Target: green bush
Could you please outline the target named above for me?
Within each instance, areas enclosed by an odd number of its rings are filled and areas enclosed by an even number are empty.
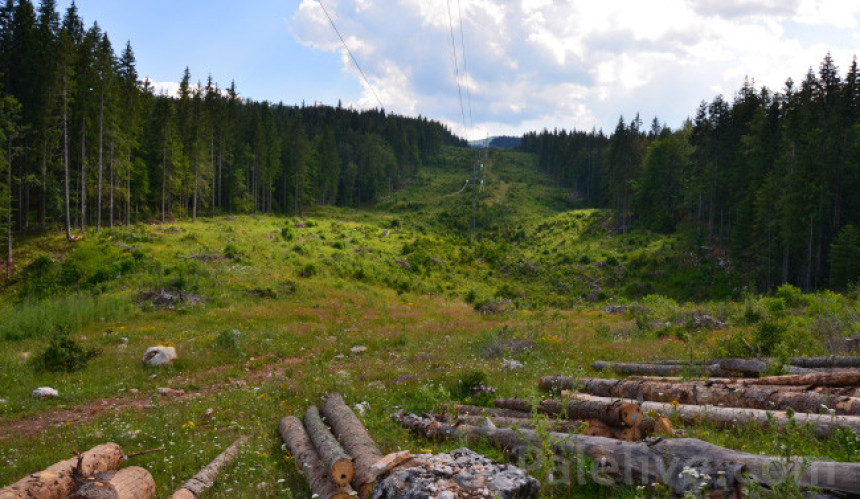
[[[753,343],[759,350],[761,355],[769,355],[773,353],[777,346],[783,342],[788,328],[785,323],[772,320],[763,320],[754,330],[753,335]]]
[[[238,331],[234,330],[223,330],[218,333],[213,345],[215,349],[221,351],[236,352],[236,353],[240,352],[240,348],[238,338]]]
[[[70,337],[67,329],[63,327],[58,327],[49,342],[49,346],[43,351],[36,356],[36,363],[39,368],[53,372],[71,372],[84,368],[91,358],[99,354],[99,351],[95,349],[85,349],[82,347]]]
[[[295,234],[294,230],[290,227],[285,227],[281,229],[281,235],[285,242],[286,241],[291,241],[295,238]]]
[[[778,288],[774,295],[775,297],[783,300],[786,306],[791,307],[796,307],[802,305],[804,301],[802,291],[798,288],[790,284],[784,284]]]

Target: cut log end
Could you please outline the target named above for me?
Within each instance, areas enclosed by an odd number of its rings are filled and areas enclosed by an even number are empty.
[[[620,408],[621,420],[629,427],[636,427],[643,420],[643,415],[639,404],[631,403],[625,403]]]
[[[352,461],[348,459],[341,459],[332,464],[331,471],[331,477],[334,482],[340,485],[346,485],[350,483],[354,477],[354,467]]]
[[[584,427],[581,431],[581,435],[602,437],[609,438],[614,438],[613,432],[611,427],[602,421],[594,419],[591,419],[584,421]]]

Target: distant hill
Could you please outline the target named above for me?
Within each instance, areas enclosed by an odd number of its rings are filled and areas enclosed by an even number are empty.
[[[469,142],[470,147],[477,148],[487,147],[488,142],[490,147],[506,149],[513,149],[519,147],[522,141],[521,137],[503,136],[495,136],[487,139],[482,139]]]

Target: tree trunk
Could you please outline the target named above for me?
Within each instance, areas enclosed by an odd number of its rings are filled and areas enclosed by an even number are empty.
[[[130,218],[131,190],[131,175],[132,171],[131,156],[130,147],[127,153],[127,169],[128,167],[126,178],[126,205],[125,207],[126,211],[126,226],[130,226]]]
[[[13,157],[12,138],[7,136],[7,184],[8,188],[7,213],[7,248],[6,271],[6,277],[7,281],[11,279],[12,273],[12,268],[14,263],[13,258],[13,235],[12,224],[13,212],[12,189],[12,173]]]
[[[96,232],[100,232],[102,211],[103,163],[103,125],[104,103],[104,91],[103,84],[100,94],[99,119],[99,135],[98,168],[97,206],[96,209],[97,215],[96,228]]]
[[[114,221],[114,187],[115,183],[114,160],[114,140],[112,137],[110,147],[110,156],[109,167],[110,171],[109,208],[109,227],[113,229]]]
[[[68,499],[149,499],[155,496],[156,485],[150,472],[143,468],[135,466],[131,466],[118,471],[111,471],[100,473],[89,479],[80,486],[76,492],[68,496]]]
[[[39,226],[41,231],[46,231],[47,189],[48,180],[47,167],[47,136],[45,136],[42,143],[41,166],[41,189],[39,205]]]
[[[41,472],[33,474],[11,485],[0,490],[0,499],[10,499],[39,498],[43,499],[64,498],[73,492],[75,485],[73,474],[79,458],[74,457],[53,465]],[[121,447],[113,443],[107,443],[93,448],[83,454],[81,472],[85,475],[90,475],[118,468],[122,464],[124,454]]]
[[[860,356],[830,356],[826,357],[793,357],[789,359],[789,363],[795,366],[807,368],[860,368]]]
[[[172,494],[171,499],[195,499],[207,489],[211,488],[215,480],[223,467],[229,464],[239,453],[241,447],[247,439],[247,437],[243,437],[238,439],[206,466],[181,486]]]
[[[80,196],[80,200],[81,218],[80,222],[81,234],[84,234],[86,223],[86,141],[86,118],[85,115],[82,119],[81,138],[81,173]]]
[[[299,419],[291,415],[282,419],[279,426],[280,433],[292,456],[296,459],[296,463],[308,482],[312,494],[321,499],[348,499],[352,490],[348,487],[338,487],[326,474],[323,465],[306,432]]]
[[[611,426],[624,426],[635,427],[642,420],[643,416],[638,404],[620,401],[612,404],[606,404],[601,401],[595,402],[581,398],[573,398],[564,403],[557,400],[544,400],[537,409],[541,413],[551,415],[561,415],[565,418],[578,420],[597,419]],[[521,399],[500,399],[493,402],[497,408],[509,409],[527,412],[531,412],[533,408],[531,402]]]
[[[860,387],[860,370],[847,370],[843,371],[819,372],[807,374],[763,377],[756,379],[732,380],[733,384],[752,385],[787,386],[842,387]]]
[[[724,371],[734,374],[741,374],[755,376],[771,372],[775,366],[771,361],[767,360],[739,358],[729,358],[720,360],[719,365]],[[816,372],[812,369],[792,365],[781,366],[786,371],[791,374],[802,374]]]
[[[495,425],[499,427],[517,427],[529,429],[535,429],[536,423],[533,419],[510,417],[494,417],[464,414],[456,416],[458,424],[462,424],[478,426],[483,425],[488,418]],[[604,423],[598,420],[589,420],[587,424],[581,421],[565,420],[550,420],[546,422],[546,426],[554,431],[565,432],[575,432],[583,434],[595,427],[602,426],[607,428],[611,428]],[[605,436],[612,436],[611,429]]]
[[[527,419],[531,418],[532,414],[528,412],[518,411],[506,409],[492,408],[474,406],[464,405],[458,405],[456,408],[458,415],[470,415],[490,417],[492,418],[501,417]]]
[[[849,429],[860,435],[860,417],[823,414],[794,413],[790,418],[785,411],[721,407],[710,405],[691,405],[656,402],[641,402],[641,410],[646,413],[653,411],[659,415],[668,417],[677,416],[685,424],[696,424],[704,420],[722,427],[733,428],[741,424],[755,424],[785,426],[792,424],[812,426],[816,435],[823,437],[829,436],[838,429]],[[576,398],[609,405],[618,402],[617,398],[598,397],[577,393]]]
[[[642,375],[673,376],[685,373],[692,375],[729,376],[729,374],[720,368],[719,364],[712,364],[704,366],[692,365],[674,365],[643,363],[621,363],[600,361],[596,361],[591,365],[592,369],[597,370],[609,369],[621,375]]]
[[[325,467],[326,472],[336,484],[343,486],[349,484],[355,476],[355,470],[351,458],[343,449],[329,429],[323,422],[316,406],[310,406],[305,413],[304,422],[307,431]]]
[[[161,221],[163,225],[165,222],[166,198],[166,187],[167,179],[166,175],[167,167],[166,169],[167,157],[167,148],[166,143],[163,150],[162,167],[162,175],[161,212]]]
[[[68,99],[67,78],[64,67],[63,86],[63,128],[64,150],[63,158],[64,160],[64,180],[65,222],[66,236],[67,240],[71,240],[70,195],[70,176],[69,153],[68,121],[67,117],[68,109]]]
[[[817,413],[823,408],[832,409],[836,414],[860,416],[860,399],[842,396],[833,396],[811,392],[799,393],[782,391],[778,388],[767,388],[763,386],[727,385],[718,384],[709,386],[702,383],[692,382],[671,383],[635,380],[610,380],[582,378],[582,391],[596,395],[616,397],[625,397],[637,400],[658,401],[664,402],[675,401],[684,404],[703,405],[707,404],[734,407],[783,410],[790,408],[798,412]]]
[[[332,393],[324,398],[321,411],[326,418],[334,434],[344,449],[354,459],[355,474],[352,485],[362,499],[370,496],[376,476],[371,467],[382,458],[380,451],[352,410],[345,404],[340,394]]]
[[[664,416],[657,416],[655,417],[644,417],[638,428],[642,431],[642,436],[646,438],[655,435],[672,435],[675,431],[670,419]]]

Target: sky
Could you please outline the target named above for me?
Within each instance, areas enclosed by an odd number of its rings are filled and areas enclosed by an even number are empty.
[[[440,120],[459,135],[472,139],[553,128],[612,131],[622,115],[628,123],[638,112],[647,126],[654,117],[675,129],[694,113],[700,102],[721,95],[730,100],[746,79],[779,91],[789,77],[798,82],[830,52],[843,75],[860,49],[860,2],[853,0],[415,0],[322,0],[367,79],[363,78],[326,17],[318,0],[171,1],[77,0],[78,9],[87,26],[97,20],[119,52],[129,39],[136,54],[139,75],[150,78],[161,92],[174,92],[186,65],[194,78],[204,83],[209,75],[224,88],[234,80],[242,97],[294,105],[337,104],[363,109],[383,107],[389,112]],[[59,1],[57,6],[64,11],[70,2]]]

